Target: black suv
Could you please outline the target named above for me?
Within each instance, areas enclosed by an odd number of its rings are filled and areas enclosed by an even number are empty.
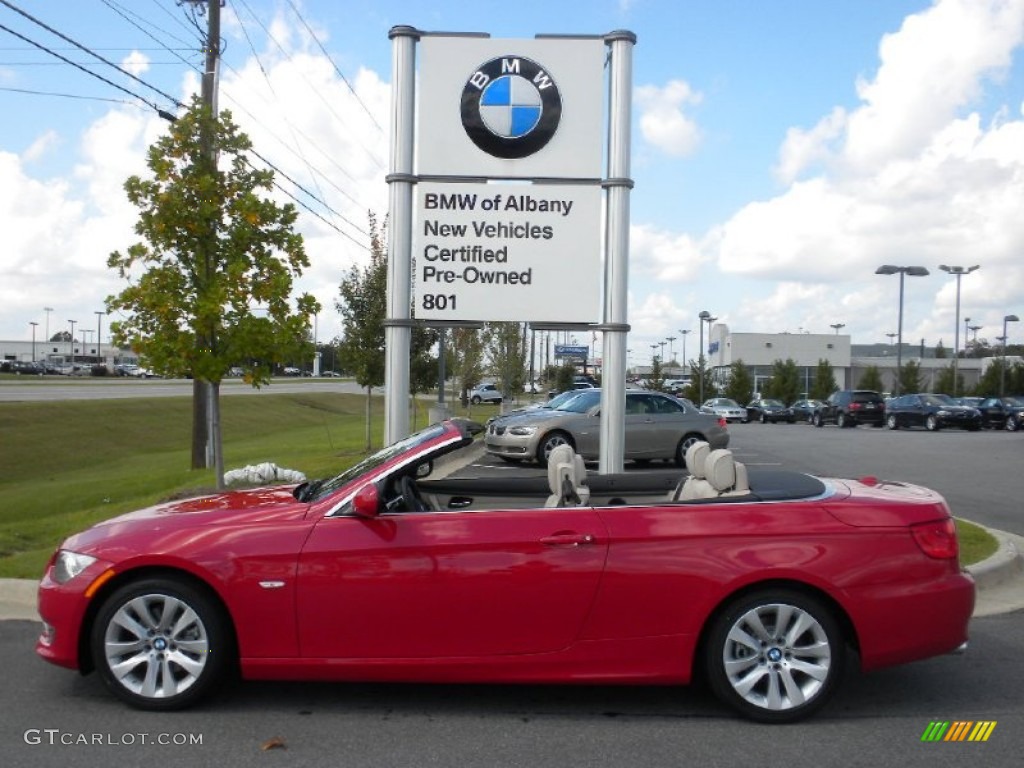
[[[828,423],[835,423],[839,428],[852,427],[862,424],[870,424],[875,427],[882,427],[885,422],[885,402],[878,392],[870,390],[840,390],[832,394],[814,414],[813,422],[816,427],[821,427]]]

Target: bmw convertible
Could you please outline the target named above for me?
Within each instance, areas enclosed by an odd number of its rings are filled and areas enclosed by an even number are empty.
[[[584,462],[566,445],[553,454],[545,477],[482,477],[467,468],[485,453],[478,423],[454,419],[428,427],[332,477],[289,486],[250,489],[169,502],[111,519],[65,540],[51,558],[40,584],[38,605],[43,624],[36,652],[49,662],[85,673],[95,671],[114,695],[133,706],[153,710],[181,709],[217,693],[228,679],[681,685],[702,677],[716,696],[747,718],[776,723],[796,721],[820,709],[835,692],[851,657],[864,672],[953,652],[965,645],[974,601],[974,581],[959,567],[957,534],[946,501],[928,488],[874,478],[832,479],[776,469],[746,469],[729,451],[698,444],[686,453],[686,469],[588,476]]]

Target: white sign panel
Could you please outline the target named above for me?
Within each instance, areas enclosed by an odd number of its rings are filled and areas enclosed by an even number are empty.
[[[601,190],[597,185],[468,183],[458,184],[422,182],[417,185],[412,245],[415,314],[416,319],[597,323],[600,313],[601,239]]]
[[[527,179],[596,179],[602,176],[602,141],[605,43],[601,38],[501,39],[425,35],[419,44],[422,58],[418,91],[417,173],[423,176],[459,176]]]

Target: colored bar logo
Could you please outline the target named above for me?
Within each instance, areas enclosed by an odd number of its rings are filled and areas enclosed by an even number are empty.
[[[925,730],[921,737],[922,742],[954,741],[959,742],[965,741],[978,742],[983,742],[988,740],[997,725],[997,721],[932,721]]]

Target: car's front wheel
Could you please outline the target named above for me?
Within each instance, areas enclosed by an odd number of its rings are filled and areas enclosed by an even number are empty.
[[[762,414],[760,418],[760,422],[763,424],[767,424],[768,423],[768,419],[766,414]]]
[[[553,431],[544,437],[540,442],[537,449],[537,459],[541,466],[546,467],[551,453],[556,447],[563,444],[567,444],[575,450],[575,447],[570,436],[566,433],[561,431]]]
[[[929,414],[926,419],[925,426],[928,431],[937,431],[940,425],[938,419],[934,414]]]
[[[126,584],[111,594],[101,606],[92,628],[91,647],[94,664],[104,682],[118,698],[138,708],[150,710],[173,710],[188,707],[207,695],[221,683],[234,661],[234,645],[227,618],[216,601],[196,586],[175,578],[147,578]]]
[[[711,689],[723,702],[751,719],[773,723],[793,722],[807,717],[822,707],[838,686],[844,667],[846,650],[838,624],[831,610],[817,598],[787,589],[769,589],[747,595],[733,602],[718,614],[711,626],[705,647],[705,664]]]
[[[1018,417],[1011,416],[1006,419],[1005,426],[1006,430],[1013,432],[1018,430],[1020,427],[1020,423]]]
[[[812,420],[814,426],[820,428],[824,426],[824,421],[821,413],[815,413]]]
[[[479,405],[482,401],[482,398],[478,395],[474,395],[471,399],[471,403],[475,405]]]

